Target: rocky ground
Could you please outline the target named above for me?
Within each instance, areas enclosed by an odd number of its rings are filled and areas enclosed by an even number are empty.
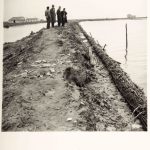
[[[124,99],[119,92],[113,82],[107,70],[99,59],[94,55],[90,46],[78,27],[70,22],[66,27],[62,28],[44,29],[17,42],[4,44],[4,57],[3,93],[2,128],[3,131],[139,131],[143,130],[139,120],[134,118]]]

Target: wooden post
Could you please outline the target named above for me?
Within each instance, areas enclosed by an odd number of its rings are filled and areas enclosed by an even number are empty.
[[[125,25],[126,31],[126,51],[128,48],[128,37],[127,28],[127,24]]]
[[[125,25],[126,33],[126,47],[125,52],[126,50],[125,59],[125,63],[127,63],[127,59],[128,51],[128,37],[127,28],[127,24]]]

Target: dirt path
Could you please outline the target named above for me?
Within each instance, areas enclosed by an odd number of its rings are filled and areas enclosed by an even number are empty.
[[[84,130],[110,131],[143,130],[138,120],[135,121],[131,113],[124,100],[114,85],[107,71],[101,62],[97,60],[96,56],[93,55],[91,51],[89,56],[89,46],[84,37],[79,34],[79,29],[74,30],[72,26],[68,25],[68,27],[45,30],[43,30],[41,37],[34,42],[32,52],[30,57],[28,57],[26,61],[18,63],[14,70],[6,74],[4,79],[3,110],[3,126],[2,124],[3,131],[69,131]],[[71,67],[78,71],[78,73],[73,75],[79,76],[76,78],[71,76],[68,81],[64,76],[65,69]],[[88,72],[92,72],[93,78],[91,76],[89,82],[85,82],[84,77],[89,75]],[[79,86],[77,83],[78,79],[83,82],[83,86]]]

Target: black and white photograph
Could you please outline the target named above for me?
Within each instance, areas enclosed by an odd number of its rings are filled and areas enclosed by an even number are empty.
[[[149,53],[149,20],[150,6],[148,0],[0,0],[0,66],[0,126],[0,149],[3,150],[98,150],[124,150],[131,149],[142,150],[140,149],[148,150],[149,128],[149,108],[150,104],[149,99]]]
[[[26,131],[30,132],[43,131],[103,131],[107,132],[128,131],[147,131],[147,9],[147,0],[74,0],[76,1],[62,0],[4,0],[3,29],[3,54],[2,59],[3,63],[2,94],[2,117],[1,132],[15,132]]]
[[[147,131],[147,21],[146,0],[114,0],[110,1],[106,0],[78,0],[74,1],[64,0],[4,0],[3,28],[3,55],[2,59],[3,63],[2,96],[2,119],[1,132],[40,131],[103,131],[107,132],[116,131]]]

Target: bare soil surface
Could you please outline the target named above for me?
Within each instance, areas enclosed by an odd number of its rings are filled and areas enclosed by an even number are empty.
[[[115,86],[108,72],[102,63],[92,52],[91,48],[78,27],[71,24],[69,24],[63,28],[58,28],[44,29],[38,33],[28,37],[15,43],[8,43],[4,45],[4,68],[3,91],[2,131],[133,131],[131,130],[138,131],[142,130],[139,120],[135,119],[134,118],[124,99]],[[19,45],[24,45],[23,50],[18,49]]]

